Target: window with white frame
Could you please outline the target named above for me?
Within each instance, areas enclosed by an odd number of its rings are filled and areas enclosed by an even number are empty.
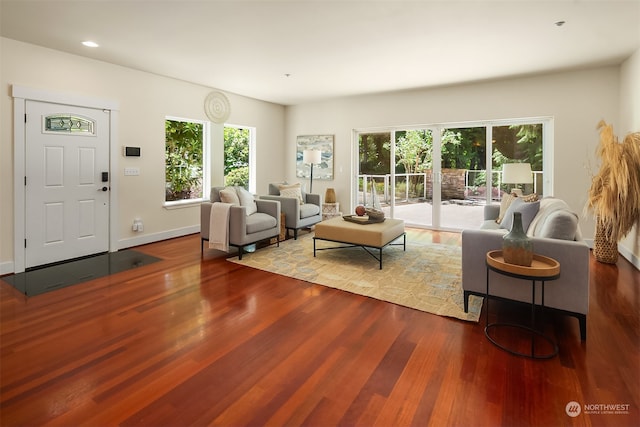
[[[165,204],[169,205],[182,203],[189,201],[201,200],[207,191],[209,172],[206,159],[209,148],[209,129],[208,122],[203,121],[170,117],[166,117],[165,125]]]
[[[255,135],[255,128],[243,126],[226,124],[224,128],[224,179],[225,185],[240,186],[250,191],[255,191],[255,163],[254,159]]]

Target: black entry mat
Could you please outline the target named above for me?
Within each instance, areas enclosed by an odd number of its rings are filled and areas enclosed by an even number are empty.
[[[101,277],[150,264],[161,260],[161,259],[132,250],[123,250],[89,257],[3,277],[2,279],[13,286],[21,292],[28,296],[32,296],[95,279]]]

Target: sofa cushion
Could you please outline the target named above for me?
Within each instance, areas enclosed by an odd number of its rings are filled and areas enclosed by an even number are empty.
[[[220,202],[227,203],[237,206],[241,206],[240,201],[235,188],[231,187],[227,187],[219,191]]]
[[[255,214],[246,217],[246,233],[251,234],[262,231],[270,229],[276,226],[277,222],[276,218],[270,215],[263,213],[253,213]]]
[[[285,197],[297,198],[300,204],[304,204],[304,200],[302,196],[301,187],[301,183],[293,184],[287,185],[283,184],[279,185],[279,195]]]
[[[270,183],[268,187],[269,187],[269,195],[280,195],[280,188],[279,190],[280,185],[292,185],[287,182],[285,181],[286,182],[278,183]],[[303,200],[306,200],[306,194],[307,196],[306,187],[304,183],[300,183],[295,185],[300,185],[300,188]]]
[[[543,237],[567,240],[574,240],[580,236],[578,225],[579,219],[577,214],[573,212],[563,200],[551,197],[542,198],[539,212],[532,223],[527,234],[534,237]]]
[[[257,212],[257,205],[254,196],[248,191],[242,187],[236,187],[237,194],[239,199],[240,205],[246,207],[246,215],[248,216],[253,214]]]
[[[499,224],[502,222],[508,209],[512,203],[517,197],[517,196],[503,192],[501,201],[500,206],[500,211],[498,217],[495,222]]]
[[[309,203],[305,203],[307,204],[300,205],[300,217],[301,219],[310,217],[316,215],[320,214],[320,207],[317,205]]]
[[[521,198],[516,198],[510,205],[506,212],[504,217],[500,224],[500,228],[511,230],[513,223],[513,212],[520,212],[522,217],[522,222],[523,230],[526,232],[534,218],[538,212],[540,205],[540,201],[532,202],[526,202]]]
[[[546,220],[544,222],[540,227],[538,232],[536,233],[536,237],[541,237],[568,240],[575,240],[577,227],[578,227],[578,216],[572,212],[566,211],[555,211],[547,216]]]

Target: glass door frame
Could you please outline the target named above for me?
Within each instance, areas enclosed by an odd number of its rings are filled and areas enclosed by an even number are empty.
[[[351,203],[354,208],[358,203],[359,158],[359,135],[369,133],[389,133],[390,137],[390,161],[391,161],[389,174],[391,185],[389,197],[390,201],[390,216],[395,219],[395,204],[396,194],[395,190],[396,174],[395,170],[396,148],[396,132],[400,131],[419,130],[424,130],[432,132],[432,139],[433,143],[432,152],[433,163],[432,172],[433,191],[432,196],[432,224],[425,227],[430,228],[434,227],[436,222],[439,227],[440,216],[439,205],[441,198],[440,184],[434,185],[440,182],[441,172],[441,150],[440,146],[441,142],[441,136],[437,127],[433,125],[414,125],[410,126],[396,126],[380,128],[352,129],[352,169],[354,172],[350,186]],[[437,199],[438,205],[435,204]]]
[[[390,158],[394,162],[390,167],[390,178],[392,183],[390,191],[390,215],[394,218],[395,196],[395,135],[397,131],[414,130],[428,130],[432,132],[433,143],[432,152],[433,163],[432,174],[433,189],[432,198],[432,225],[424,227],[440,230],[460,230],[441,227],[441,213],[440,209],[442,202],[441,184],[442,180],[441,158],[442,148],[441,133],[446,129],[484,127],[486,134],[486,177],[485,184],[487,189],[484,201],[489,205],[493,202],[492,198],[493,182],[492,184],[493,166],[492,148],[493,127],[500,126],[535,124],[542,124],[543,131],[543,169],[544,175],[542,192],[541,196],[553,196],[554,178],[554,118],[550,116],[533,117],[473,121],[463,122],[452,122],[420,125],[380,127],[353,129],[352,134],[351,167],[350,198],[353,209],[358,202],[359,148],[359,135],[366,133],[390,133]]]

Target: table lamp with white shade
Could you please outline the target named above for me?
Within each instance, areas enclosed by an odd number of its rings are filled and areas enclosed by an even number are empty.
[[[309,192],[312,193],[313,175],[313,170],[314,164],[321,164],[321,151],[313,149],[308,149],[303,151],[303,164],[310,164],[311,175],[310,178],[310,187]]]
[[[505,184],[533,184],[533,176],[531,166],[529,163],[504,163],[502,171],[502,182]],[[515,186],[511,189],[511,193],[514,193],[522,197],[522,190]]]

